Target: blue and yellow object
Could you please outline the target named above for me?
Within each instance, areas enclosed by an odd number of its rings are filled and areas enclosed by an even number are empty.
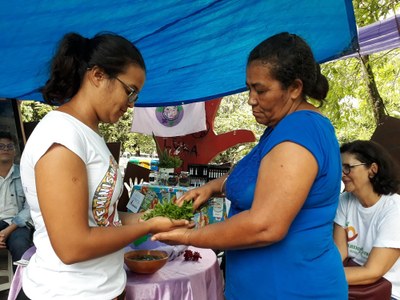
[[[133,156],[135,157],[130,157],[129,162],[140,166],[148,169],[158,171],[159,159],[157,158],[141,157]]]

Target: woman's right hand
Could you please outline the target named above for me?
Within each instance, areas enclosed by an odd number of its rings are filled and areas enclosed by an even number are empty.
[[[180,206],[186,201],[194,200],[193,205],[194,210],[196,210],[210,199],[213,193],[213,191],[209,185],[207,184],[204,185],[190,190],[184,194],[179,198],[176,201],[176,205]]]

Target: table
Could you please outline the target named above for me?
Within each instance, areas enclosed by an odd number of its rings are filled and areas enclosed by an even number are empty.
[[[155,273],[149,275],[137,274],[130,271],[124,266],[127,273],[126,300],[153,300],[157,299],[162,300],[223,300],[223,283],[222,276],[215,253],[209,249],[202,249],[193,247],[189,247],[190,250],[199,252],[202,257],[199,261],[184,261],[183,255],[175,258],[173,261],[169,261],[164,267]],[[22,286],[22,278],[23,266],[18,266],[9,292],[8,300],[15,300]],[[36,249],[33,247],[26,251],[22,258],[28,260],[32,256]],[[127,248],[126,251],[131,250],[131,248]]]
[[[156,299],[169,300],[173,299],[196,300],[217,300],[224,299],[222,277],[216,256],[213,250],[189,247],[190,250],[199,252],[202,257],[199,261],[185,261],[182,255],[167,263],[165,266],[155,273],[150,275],[142,275],[127,271],[126,300],[151,300]]]

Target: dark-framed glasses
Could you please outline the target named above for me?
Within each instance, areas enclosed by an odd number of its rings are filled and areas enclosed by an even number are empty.
[[[352,169],[352,168],[363,165],[365,165],[368,163],[360,163],[356,164],[352,164],[354,165],[346,164],[342,164],[342,170],[343,174],[348,175],[349,175]]]
[[[5,151],[11,151],[15,149],[15,147],[13,143],[3,144],[5,143],[0,143],[0,150]]]
[[[135,89],[131,87],[127,84],[121,80],[117,77],[114,77],[129,91],[128,98],[128,103],[130,104],[134,104],[138,99],[138,93]]]

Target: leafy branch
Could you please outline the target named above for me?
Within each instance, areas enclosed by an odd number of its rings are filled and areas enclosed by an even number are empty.
[[[166,217],[176,220],[183,219],[187,220],[191,220],[194,216],[193,211],[193,200],[189,201],[185,201],[182,206],[178,206],[166,200],[165,203],[157,203],[154,208],[145,213],[142,217],[143,220],[147,220],[151,218],[159,216]]]

